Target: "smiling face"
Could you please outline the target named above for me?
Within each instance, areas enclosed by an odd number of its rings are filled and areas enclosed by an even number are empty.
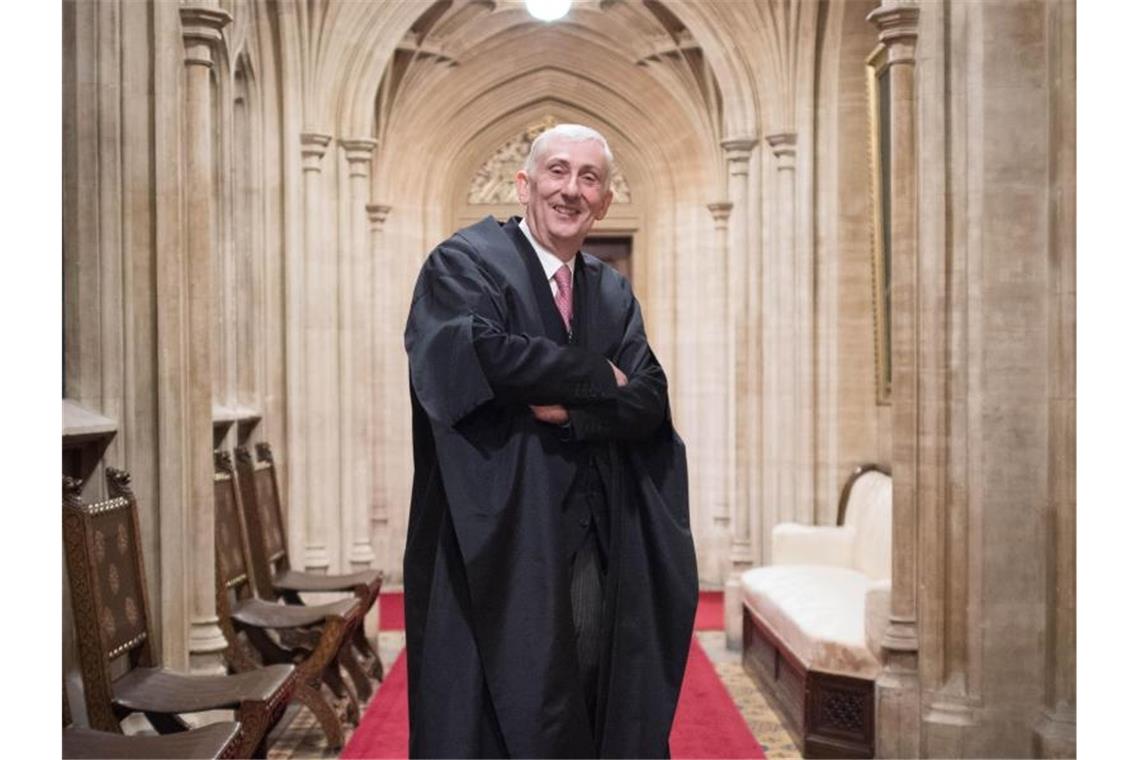
[[[580,248],[594,221],[604,218],[612,199],[612,191],[606,189],[606,161],[602,144],[595,140],[572,140],[558,136],[551,139],[536,162],[535,174],[532,178],[522,169],[515,176],[519,201],[524,205],[527,225],[537,241],[552,251],[563,261],[569,261]]]

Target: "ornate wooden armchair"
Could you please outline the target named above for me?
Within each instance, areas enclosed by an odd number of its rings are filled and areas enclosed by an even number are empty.
[[[228,666],[238,672],[250,671],[268,663],[293,663],[298,671],[298,683],[293,697],[312,711],[332,748],[343,747],[344,737],[338,712],[322,692],[322,682],[346,702],[347,718],[354,723],[359,722],[359,706],[352,692],[341,679],[338,663],[351,645],[351,636],[361,625],[364,608],[355,598],[319,605],[298,607],[260,599],[254,595],[251,581],[247,532],[242,513],[231,458],[227,452],[215,452],[215,498],[217,611],[220,625],[227,642],[225,656]]]
[[[288,555],[285,525],[272,452],[268,443],[257,443],[257,462],[245,447],[235,448],[243,510],[251,537],[250,545],[255,584],[259,595],[267,599],[281,599],[291,604],[302,604],[301,593],[353,592],[361,602],[366,614],[370,613],[380,593],[383,576],[379,570],[367,570],[355,573],[327,575],[292,570]],[[361,625],[353,635],[353,645],[361,665],[345,661],[346,668],[363,700],[369,699],[372,688],[365,673],[378,681],[384,677],[380,657],[368,640]]]
[[[80,497],[81,481],[63,477],[63,529],[79,658],[89,722],[93,729],[122,734],[120,722],[126,715],[141,711],[160,734],[180,733],[190,728],[178,715],[219,709],[235,711],[240,726],[237,757],[265,756],[265,737],[281,717],[295,685],[296,674],[292,665],[278,665],[231,676],[190,676],[160,668],[152,646],[154,638],[150,624],[136,503],[126,472],[109,468],[106,473],[111,499],[85,504]]]
[[[221,722],[176,734],[162,735],[125,735],[74,726],[65,692],[63,702],[62,756],[65,760],[95,758],[121,758],[128,760],[179,758],[200,758],[206,760],[237,757],[241,725],[235,722]]]

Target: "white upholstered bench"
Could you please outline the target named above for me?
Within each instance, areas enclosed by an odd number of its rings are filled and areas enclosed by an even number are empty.
[[[874,683],[880,669],[879,653],[889,607],[891,558],[891,478],[880,467],[869,465],[858,468],[845,485],[840,501],[838,526],[808,526],[786,523],[773,528],[772,564],[751,569],[742,575],[744,667],[785,718],[804,757],[872,757],[874,753]]]

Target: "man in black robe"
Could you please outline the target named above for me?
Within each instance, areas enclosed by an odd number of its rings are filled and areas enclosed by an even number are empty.
[[[648,345],[638,304],[625,278],[579,248],[590,228],[609,209],[612,160],[603,136],[584,126],[560,125],[539,136],[515,181],[526,216],[501,225],[490,217],[457,233],[429,254],[417,282],[405,335],[410,364],[415,473],[404,566],[412,757],[668,757],[668,739],[687,656],[697,598],[696,560],[689,525],[685,451],[670,421],[665,375]]]

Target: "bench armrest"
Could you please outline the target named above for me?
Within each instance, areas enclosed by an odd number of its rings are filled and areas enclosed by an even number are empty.
[[[782,523],[775,526],[772,533],[772,564],[779,565],[795,564],[851,567],[854,555],[854,529],[843,526],[810,526],[793,523]]]

